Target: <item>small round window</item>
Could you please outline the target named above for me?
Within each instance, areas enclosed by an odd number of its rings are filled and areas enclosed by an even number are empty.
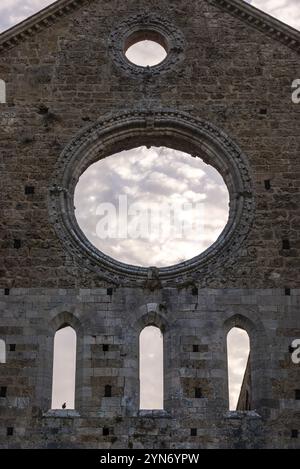
[[[149,31],[145,32],[140,31],[129,36],[125,42],[125,47],[124,51],[127,59],[132,63],[139,66],[144,67],[152,67],[157,65],[164,61],[167,56],[168,50],[168,46],[166,41],[164,37],[158,33],[150,32]]]
[[[184,58],[184,38],[181,31],[167,19],[163,17],[151,14],[144,15],[136,15],[126,18],[112,31],[108,41],[109,49],[114,61],[121,70],[132,77],[155,76],[169,71],[175,68]]]

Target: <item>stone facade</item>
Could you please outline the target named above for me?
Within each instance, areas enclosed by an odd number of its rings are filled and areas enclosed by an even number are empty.
[[[292,362],[290,344],[300,336],[300,235],[300,197],[299,128],[300,106],[291,102],[291,82],[299,77],[300,34],[239,0],[155,1],[60,0],[42,12],[0,36],[0,78],[6,82],[7,102],[0,104],[0,162],[1,166],[0,237],[0,337],[6,341],[7,364],[0,364],[0,448],[62,447],[114,448],[300,448],[299,440],[291,430],[300,430],[300,367]],[[190,152],[213,164],[222,174],[228,186],[231,202],[229,223],[218,243],[202,256],[169,269],[139,269],[110,260],[87,244],[76,228],[71,198],[78,177],[91,162],[125,148],[157,142]],[[155,324],[164,331],[165,383],[165,411],[139,412],[138,337],[144,325]],[[77,331],[76,411],[50,411],[54,333],[63,324],[70,324]],[[226,335],[233,326],[245,328],[251,339],[251,412],[228,412]],[[125,61],[121,43],[137,29],[165,38],[169,56],[159,67],[140,69]],[[104,386],[112,385],[112,397],[104,397]],[[202,398],[195,398],[196,387],[202,389]],[[109,344],[109,352],[103,352],[102,344]],[[103,436],[103,427],[109,428],[109,435]],[[191,436],[191,429],[197,429],[197,436]]]

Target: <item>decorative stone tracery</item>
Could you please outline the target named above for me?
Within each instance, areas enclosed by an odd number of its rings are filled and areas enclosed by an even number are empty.
[[[129,17],[122,21],[119,25],[115,27],[109,39],[109,47],[115,63],[119,67],[126,73],[132,76],[154,76],[169,71],[183,59],[184,39],[182,33],[170,22],[167,19],[154,14],[146,14],[144,15],[137,15]],[[129,61],[125,55],[126,48],[135,42],[144,39],[151,39],[159,43],[165,48],[167,55],[165,59],[160,63],[151,67],[147,67],[139,66]]]
[[[199,156],[207,163],[213,165],[223,177],[230,195],[230,210],[228,223],[217,241],[205,251],[192,259],[173,266],[156,269],[156,284],[160,287],[166,285],[178,285],[192,282],[195,277],[206,273],[208,268],[210,272],[228,262],[233,263],[250,228],[254,213],[254,200],[250,175],[246,157],[230,138],[223,132],[210,123],[199,119],[186,113],[170,109],[155,111],[130,111],[120,114],[109,115],[99,120],[78,134],[62,153],[57,163],[52,183],[49,189],[49,204],[51,219],[57,233],[67,249],[87,268],[97,272],[102,277],[118,285],[136,283],[134,284],[146,285],[149,275],[149,269],[125,264],[102,253],[89,242],[80,229],[75,218],[73,203],[74,190],[80,176],[92,163],[113,153],[142,145],[163,145],[189,153],[195,157]]]

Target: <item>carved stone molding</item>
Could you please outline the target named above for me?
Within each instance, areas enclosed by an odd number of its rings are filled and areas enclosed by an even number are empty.
[[[262,11],[248,4],[244,1],[238,0],[206,0],[210,3],[220,8],[235,17],[257,29],[274,40],[283,44],[299,53],[300,53],[300,34],[297,30]]]
[[[109,39],[109,47],[114,61],[118,67],[131,76],[154,76],[163,72],[169,71],[178,63],[183,59],[184,39],[182,34],[170,21],[163,17],[153,14],[147,14],[138,14],[127,18],[120,23],[112,32]],[[165,59],[160,63],[154,66],[146,67],[136,65],[128,60],[125,55],[126,45],[130,39],[135,36],[140,40],[151,38],[159,43],[166,49],[167,55]]]
[[[186,113],[170,109],[153,111],[135,110],[117,114],[112,114],[100,119],[80,132],[63,151],[58,160],[49,189],[49,205],[50,217],[56,231],[65,246],[82,267],[95,271],[100,276],[117,285],[139,285],[146,288],[149,281],[149,269],[125,264],[105,255],[91,244],[80,229],[75,218],[73,197],[76,184],[81,174],[92,164],[100,159],[120,151],[144,145],[166,146],[189,153],[194,157],[201,157],[205,162],[214,166],[223,177],[230,195],[230,210],[227,224],[217,241],[201,254],[187,261],[169,267],[152,268],[151,273],[155,272],[155,277],[151,276],[158,288],[171,285],[183,285],[213,272],[226,264],[231,265],[236,261],[241,247],[251,227],[255,206],[249,169],[246,157],[234,142],[221,130],[210,123]]]
[[[86,3],[86,0],[58,0],[52,4],[9,29],[0,34],[0,50],[9,49],[14,47],[20,43],[24,42],[41,31],[50,27],[62,18],[70,14]]]

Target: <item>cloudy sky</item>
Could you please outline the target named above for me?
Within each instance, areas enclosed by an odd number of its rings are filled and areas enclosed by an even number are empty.
[[[228,214],[229,195],[223,179],[213,167],[206,165],[200,158],[193,158],[187,154],[163,147],[147,149],[143,146],[135,149],[117,154],[96,163],[87,169],[80,179],[75,192],[75,212],[79,225],[93,244],[107,254],[124,262],[145,266],[154,265],[159,267],[174,264],[193,257],[204,250],[217,239],[227,222]],[[120,208],[120,197],[127,202],[127,211],[122,214]],[[116,210],[107,210],[105,202],[110,202]],[[120,233],[120,224],[123,232],[126,222],[128,227],[124,233]],[[128,234],[125,239],[119,237]]]
[[[124,152],[92,166],[80,179],[75,196],[76,213],[79,225],[88,237],[98,248],[122,261],[139,265],[168,265],[194,256],[203,250],[216,239],[226,222],[228,214],[228,194],[222,179],[214,169],[184,154],[161,148],[139,148],[128,152]],[[157,207],[172,199],[175,205],[183,201],[189,202],[196,201],[202,204],[197,213],[202,217],[201,233],[192,228],[187,239],[172,239],[168,233],[152,234],[149,239],[104,239],[98,236],[99,220],[103,219],[103,203],[112,203],[117,207],[118,195],[127,195],[129,206],[139,203],[139,209],[148,207],[150,213]],[[141,364],[143,368],[141,376],[143,394],[141,404],[142,408],[160,408],[162,404],[162,336],[156,328],[151,327],[143,336],[141,344]],[[69,327],[57,333],[56,342],[58,352],[55,360],[53,408],[60,408],[63,402],[67,402],[67,407],[72,408],[74,404],[74,396],[70,388],[74,387],[74,369],[75,357],[73,350],[77,339]],[[249,342],[247,335],[243,331],[235,329],[228,337],[230,373],[230,407],[234,408],[238,395],[248,355]],[[0,32],[5,30],[50,4],[55,2],[49,0],[0,0]],[[300,0],[248,0],[249,3],[300,30]],[[152,65],[164,58],[164,51],[151,46],[146,53],[137,45],[136,48],[128,51],[127,55],[130,60],[138,60],[141,65]],[[140,220],[138,211],[131,215],[131,222],[137,227]]]

